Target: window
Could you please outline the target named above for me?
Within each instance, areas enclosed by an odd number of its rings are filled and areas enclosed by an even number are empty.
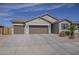
[[[67,24],[61,24],[61,29],[65,29],[63,30],[68,29],[69,25]]]

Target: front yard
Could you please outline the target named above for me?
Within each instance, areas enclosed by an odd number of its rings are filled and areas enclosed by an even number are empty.
[[[75,53],[75,55],[78,54],[79,54],[79,39],[78,41],[79,38],[74,39],[72,40],[73,39],[68,39],[68,37],[58,37],[57,34],[49,34],[51,35],[47,34],[33,34],[29,35],[16,35],[4,36],[0,36],[0,54],[3,55],[9,55],[7,54],[12,55],[21,55],[19,54],[24,55],[24,54],[27,55],[72,55],[70,54],[74,55]]]

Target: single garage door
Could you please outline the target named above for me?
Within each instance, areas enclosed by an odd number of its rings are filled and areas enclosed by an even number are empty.
[[[22,25],[15,25],[14,28],[14,34],[24,34],[24,26]]]
[[[48,32],[48,26],[29,26],[29,33],[32,34],[47,34]]]

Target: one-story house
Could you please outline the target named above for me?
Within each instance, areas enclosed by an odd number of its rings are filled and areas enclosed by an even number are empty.
[[[47,34],[56,33],[60,33],[62,31],[68,31],[68,28],[72,22],[71,21],[66,19],[62,20],[56,18],[47,14],[42,15],[37,17],[35,17],[31,19],[13,19],[11,20],[12,24],[12,34]],[[79,24],[79,23],[78,22],[78,24]],[[78,30],[78,32],[79,32],[79,31]]]

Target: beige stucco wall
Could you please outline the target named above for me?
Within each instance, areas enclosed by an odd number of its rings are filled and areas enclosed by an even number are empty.
[[[64,23],[69,25],[69,27],[71,23],[67,21],[63,21],[59,23],[59,33],[62,31],[69,31],[67,30],[62,30],[61,28],[61,24]]]
[[[50,25],[50,23],[46,21],[41,19],[42,18],[39,18],[35,19],[25,24],[30,25]]]

